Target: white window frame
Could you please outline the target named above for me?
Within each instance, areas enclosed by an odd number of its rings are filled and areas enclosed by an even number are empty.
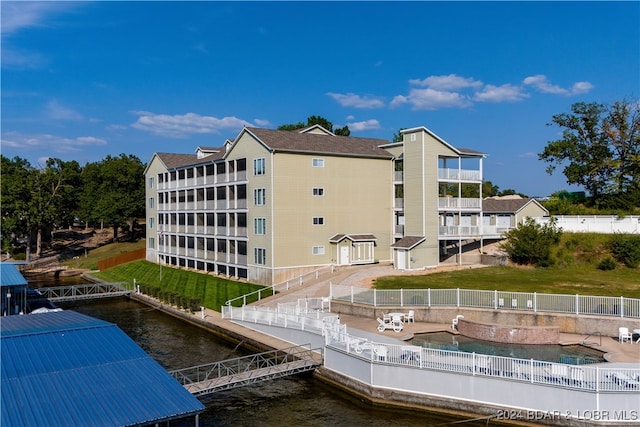
[[[151,249],[156,249],[155,244],[155,238],[153,237],[149,237],[148,242],[150,250]]]
[[[254,248],[254,263],[257,265],[266,265],[266,249],[264,248]]]
[[[149,188],[154,188],[154,177],[149,177],[148,180],[149,184]]]
[[[265,158],[257,158],[253,160],[254,174],[255,175],[264,175],[266,172],[266,165]]]
[[[312,190],[312,195],[320,197],[320,196],[324,196],[324,188],[320,187],[314,187]]]
[[[313,225],[320,226],[325,224],[324,219],[326,218],[322,217],[313,217],[312,221]]]
[[[257,206],[262,206],[266,204],[266,189],[264,188],[258,188],[254,189],[254,205]]]
[[[312,249],[312,255],[324,255],[325,253],[325,246],[313,246]]]
[[[254,218],[254,234],[257,235],[265,235],[266,233],[266,218],[261,217],[259,218]]]
[[[312,167],[317,167],[322,168],[325,166],[325,162],[323,158],[312,158]]]
[[[149,217],[148,221],[149,223],[149,228],[151,229],[155,228],[154,227],[155,218],[153,217]]]
[[[154,199],[155,198],[151,197],[149,199],[149,207],[150,209],[154,209]]]

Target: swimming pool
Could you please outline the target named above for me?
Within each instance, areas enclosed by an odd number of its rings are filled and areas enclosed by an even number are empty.
[[[576,365],[604,362],[603,353],[597,350],[578,345],[563,346],[559,345],[530,345],[498,343],[470,338],[445,332],[435,332],[437,333],[418,334],[412,339],[411,344],[428,348],[466,352],[491,355],[552,362]]]

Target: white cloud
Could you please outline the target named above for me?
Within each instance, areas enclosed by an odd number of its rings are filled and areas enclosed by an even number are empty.
[[[355,122],[347,123],[347,125],[351,131],[364,131],[369,130],[380,129],[380,124],[378,120],[374,119],[368,119],[370,120]]]
[[[470,78],[461,77],[455,74],[448,74],[450,75],[430,76],[422,80],[416,79],[409,80],[410,85],[428,87],[432,89],[447,91],[468,88],[477,88],[482,86],[483,82]]]
[[[550,83],[545,75],[540,74],[527,77],[523,80],[523,84],[531,86],[543,93],[558,94],[568,96],[586,93],[590,91],[594,86],[588,82],[575,82],[570,89],[567,89]]]
[[[65,107],[60,104],[54,99],[47,104],[46,109],[47,116],[55,120],[66,120],[79,121],[83,119],[82,115],[72,109]]]
[[[258,126],[263,127],[267,127],[271,125],[270,121],[265,119],[254,119],[254,123]]]
[[[393,107],[405,104],[410,104],[413,110],[435,110],[443,108],[464,108],[471,105],[469,98],[462,94],[455,92],[434,90],[430,88],[422,89],[414,89],[410,90],[409,95],[405,96],[401,95],[396,96],[392,101],[390,105]]]
[[[229,117],[219,118],[208,116],[204,116],[194,113],[188,113],[181,115],[174,115],[158,114],[142,111],[134,111],[133,113],[139,116],[138,120],[130,126],[143,131],[151,132],[156,135],[173,138],[185,138],[192,134],[207,134],[214,133],[216,134],[225,129],[240,129],[245,125],[251,125],[251,123],[234,117]]]
[[[353,93],[342,94],[330,92],[326,94],[339,103],[341,106],[359,108],[379,108],[384,107],[384,102],[379,98],[365,96],[361,96]]]
[[[526,152],[521,154],[517,157],[522,158],[536,158],[538,157],[536,153],[532,152]]]
[[[101,138],[90,136],[82,136],[74,138],[69,138],[48,134],[36,134],[30,135],[17,132],[9,132],[2,135],[1,143],[3,147],[10,147],[19,151],[42,150],[44,149],[51,150],[57,153],[64,153],[78,151],[84,147],[90,147],[106,145],[107,141]]]
[[[487,85],[474,95],[474,100],[480,102],[517,102],[529,97],[529,95],[524,91],[522,87],[509,84],[504,84],[500,86]]]

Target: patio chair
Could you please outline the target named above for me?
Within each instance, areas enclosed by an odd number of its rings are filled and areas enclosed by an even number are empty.
[[[388,329],[392,329],[395,332],[399,332],[403,330],[403,324],[401,321],[395,322],[393,320],[389,322],[385,322],[383,319],[377,318],[378,324],[377,330],[380,332],[383,332]]]
[[[405,321],[409,323],[415,323],[415,314],[414,310],[409,310],[407,314],[405,316]]]
[[[624,373],[618,372],[614,372],[607,375],[607,377],[615,383],[619,385],[627,388],[636,389],[640,388],[640,381],[634,379],[628,375]]]
[[[619,327],[619,342],[623,343],[627,341],[631,343],[633,342],[633,337],[628,328],[626,327]]]
[[[372,349],[375,357],[375,360],[380,361],[387,361],[388,349],[386,346],[382,345],[374,345]]]

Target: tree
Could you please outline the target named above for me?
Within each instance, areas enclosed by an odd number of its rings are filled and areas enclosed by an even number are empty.
[[[590,194],[592,202],[597,205],[606,199],[610,203],[628,203],[629,197],[637,202],[640,198],[640,122],[640,104],[624,100],[616,102],[609,107],[598,103],[576,103],[571,106],[572,112],[554,115],[551,123],[563,128],[562,138],[548,143],[543,152],[538,155],[539,159],[548,163],[547,172],[551,175],[559,165],[564,165],[563,173],[569,183],[583,186]]]
[[[334,129],[332,123],[323,117],[314,115],[307,118],[307,123],[299,122],[292,124],[287,124],[278,126],[277,130],[285,130],[289,131],[306,128],[312,126],[317,125],[321,126],[327,130],[337,135],[346,136],[350,136],[350,131],[347,125],[343,127]]]
[[[505,239],[501,245],[501,249],[505,251],[510,257],[512,261],[518,264],[529,264],[539,266],[548,266],[553,265],[551,248],[559,243],[562,232],[556,225],[554,221],[550,221],[542,225],[538,224],[533,218],[527,217],[523,223],[505,233]]]
[[[28,229],[26,220],[28,208],[30,192],[28,188],[28,177],[32,167],[28,161],[19,157],[10,158],[0,155],[0,196],[1,220],[0,224],[2,232],[3,246],[10,250],[15,242],[16,237],[28,234]]]
[[[100,198],[94,199],[94,205],[90,210],[92,219],[99,219],[108,223],[113,226],[113,237],[116,241],[118,237],[118,228],[128,223],[133,231],[135,220],[145,214],[144,171],[145,165],[135,156],[122,154],[118,157],[107,156],[98,166],[97,176],[91,174],[91,180],[98,180],[91,185],[96,188]],[[89,176],[85,175],[85,179]]]
[[[403,140],[402,130],[406,129],[404,128],[400,128],[397,133],[394,133],[392,138],[392,142],[402,142]]]

